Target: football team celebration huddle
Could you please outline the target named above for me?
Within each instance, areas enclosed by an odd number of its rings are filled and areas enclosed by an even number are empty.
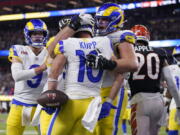
[[[137,24],[127,31],[123,29],[125,18],[123,9],[117,3],[105,3],[99,7],[94,16],[90,14],[80,14],[65,18],[59,21],[59,32],[49,39],[49,32],[47,26],[43,20],[39,19],[33,19],[27,22],[24,28],[24,34],[27,45],[15,45],[11,46],[8,58],[11,63],[11,70],[12,76],[15,82],[14,89],[14,95],[11,104],[11,108],[7,120],[6,135],[23,135],[26,126],[33,126],[39,135],[128,135],[125,122],[129,117],[129,122],[132,135],[158,135],[161,127],[166,120],[167,104],[171,104],[170,109],[168,127],[168,135],[177,135],[180,128],[180,99],[179,86],[180,70],[179,66],[180,58],[180,48],[175,48],[173,54],[176,63],[170,65],[166,52],[161,48],[154,48],[149,45],[151,35],[149,29],[145,26],[141,24]],[[167,90],[164,96],[161,87],[162,83],[167,84]]]

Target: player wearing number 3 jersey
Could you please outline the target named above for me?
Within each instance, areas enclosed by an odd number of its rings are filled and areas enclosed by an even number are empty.
[[[128,80],[132,96],[131,103],[131,121],[132,135],[158,135],[158,130],[160,127],[159,123],[163,113],[164,107],[164,105],[162,97],[160,93],[160,83],[161,73],[167,82],[168,86],[171,90],[170,92],[174,95],[178,95],[176,87],[174,82],[173,81],[172,76],[170,72],[170,69],[166,62],[166,52],[161,49],[153,48],[149,46],[148,46],[150,38],[150,35],[148,30],[145,26],[141,25],[135,25],[131,30],[136,34],[137,38],[137,43],[135,46],[136,55],[138,59],[139,63],[139,67],[137,72],[131,73],[129,80]],[[180,104],[179,100],[179,96],[177,96],[176,99],[177,103]]]
[[[25,38],[28,45],[27,46],[19,45],[13,45],[10,49],[9,59],[12,63],[11,68],[12,76],[15,82],[15,86],[14,95],[9,115],[7,121],[7,135],[22,135],[25,128],[25,126],[31,125],[31,121],[35,111],[37,104],[36,100],[40,94],[43,89],[45,83],[47,79],[46,67],[45,63],[48,53],[45,47],[44,47],[46,43],[48,35],[48,32],[46,24],[41,20],[39,19],[31,19],[26,25],[24,29]]]

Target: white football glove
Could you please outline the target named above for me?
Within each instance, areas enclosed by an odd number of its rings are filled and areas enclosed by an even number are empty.
[[[180,109],[177,109],[175,119],[175,120],[180,126]]]
[[[79,16],[81,25],[92,25],[93,26],[95,22],[94,19],[91,14],[84,14],[83,13],[79,14]]]

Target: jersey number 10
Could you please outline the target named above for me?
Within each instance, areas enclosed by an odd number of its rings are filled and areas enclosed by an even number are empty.
[[[98,74],[95,76],[94,77],[92,68],[86,66],[85,54],[84,51],[80,50],[76,50],[76,56],[79,56],[80,62],[79,67],[78,78],[78,82],[83,82],[84,80],[84,78],[86,70],[87,70],[87,77],[89,80],[90,81],[94,83],[99,82],[101,79],[103,74],[103,70],[99,70]],[[94,50],[92,51],[88,54],[92,54],[97,55],[97,52]]]

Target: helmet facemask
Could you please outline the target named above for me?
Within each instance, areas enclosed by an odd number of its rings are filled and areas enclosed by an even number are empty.
[[[48,36],[48,32],[46,24],[41,20],[39,19],[32,19],[34,20],[30,20],[26,25],[24,29],[25,39],[25,40],[27,44],[32,46],[36,48],[40,48],[44,46],[45,46],[45,45],[47,42]]]
[[[95,18],[96,22],[96,34],[99,35],[103,36],[118,30],[119,29],[123,27],[124,21],[124,14],[123,10],[118,6],[120,5],[109,3],[107,3],[105,4],[99,8],[99,9],[96,14]],[[106,25],[105,23],[106,21]]]

